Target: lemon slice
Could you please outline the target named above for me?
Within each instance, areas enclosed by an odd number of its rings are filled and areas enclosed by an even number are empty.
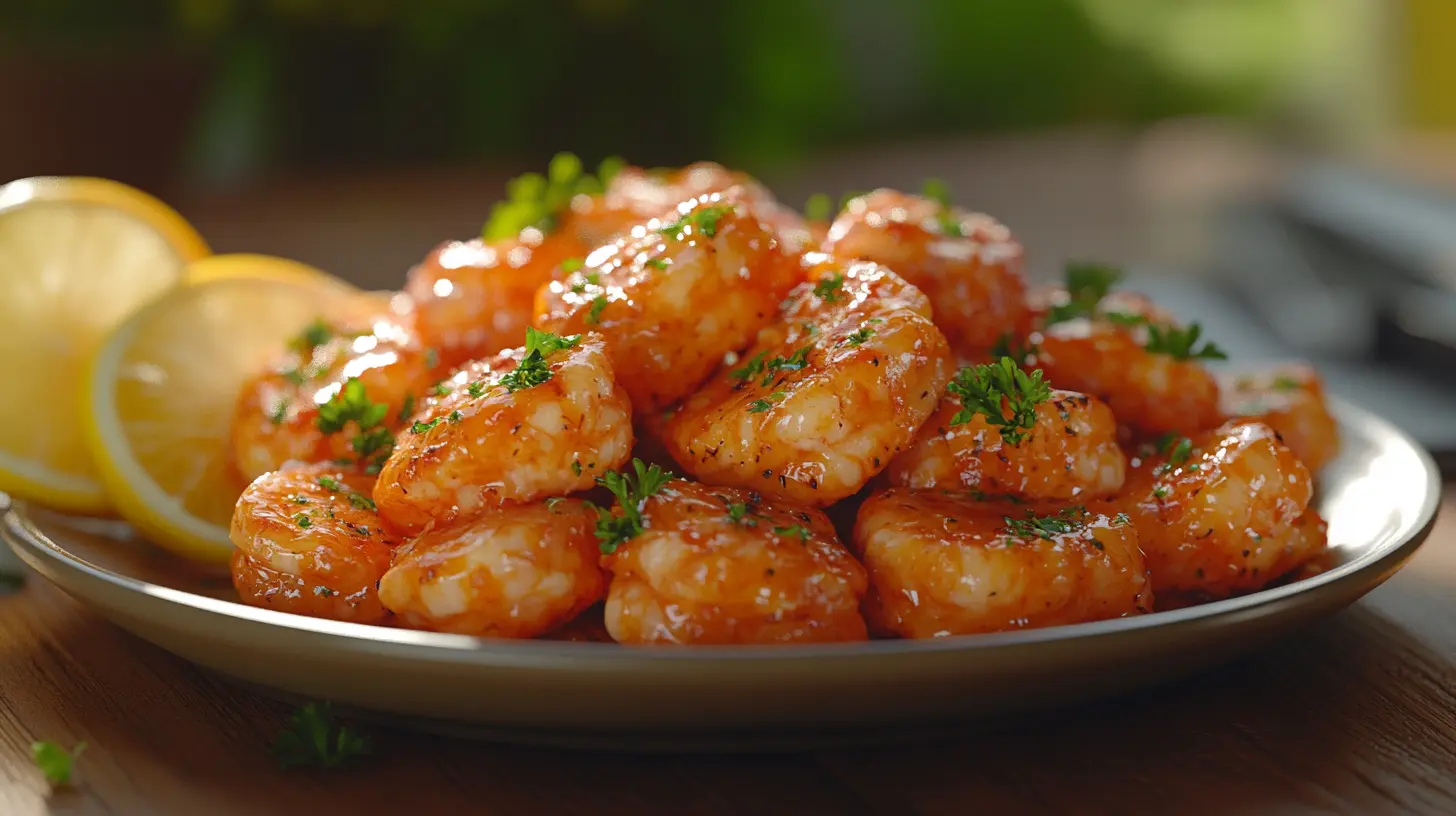
[[[356,287],[328,273],[303,263],[285,258],[260,254],[244,253],[210,255],[192,263],[186,270],[186,283],[197,284],[219,280],[245,278],[274,280],[306,286],[314,286],[330,289],[346,297],[358,292]]]
[[[343,306],[328,288],[268,279],[222,279],[174,290],[128,318],[106,339],[86,376],[84,430],[105,487],[122,516],[158,544],[192,559],[221,563],[232,554],[227,531],[233,508],[245,484],[234,472],[229,460],[228,430],[240,388],[310,322]]]
[[[204,241],[181,216],[153,197],[121,184],[100,179],[55,177],[19,180],[0,187],[0,360],[4,360],[4,389],[0,393],[0,491],[58,508],[78,512],[103,513],[109,505],[81,436],[79,384],[85,364],[104,334],[139,306],[182,283],[184,266],[209,252]]]

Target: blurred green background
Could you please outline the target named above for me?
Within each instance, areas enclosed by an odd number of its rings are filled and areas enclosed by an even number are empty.
[[[8,0],[0,6],[0,106],[11,125],[0,138],[0,176],[91,172],[154,187],[183,178],[193,185],[228,187],[269,176],[418,164],[535,165],[557,149],[573,149],[589,161],[614,152],[645,164],[671,164],[709,157],[762,173],[835,149],[969,133],[1013,133],[1086,122],[1135,127],[1172,117],[1210,115],[1257,123],[1276,137],[1318,142],[1353,138],[1381,122],[1389,93],[1371,74],[1383,4],[1353,0],[752,0],[700,4],[681,0],[412,0]]]

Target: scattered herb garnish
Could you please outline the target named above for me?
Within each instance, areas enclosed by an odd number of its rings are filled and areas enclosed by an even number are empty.
[[[787,357],[776,357],[767,361],[763,366],[765,373],[759,384],[765,386],[769,385],[775,377],[777,372],[801,370],[807,366],[807,356],[812,346],[804,345]]]
[[[729,376],[735,379],[742,380],[752,379],[764,371],[764,359],[768,352],[765,350],[759,352],[749,359],[744,365],[729,372]]]
[[[451,386],[445,381],[441,381],[433,386],[431,390],[432,394],[436,396],[445,396],[450,394],[453,390]]]
[[[574,475],[580,476],[583,470],[581,462],[580,463],[579,459],[573,461],[571,467],[573,471]]]
[[[1067,303],[1053,307],[1047,314],[1047,323],[1052,324],[1085,317],[1090,318],[1096,314],[1098,304],[1122,278],[1121,270],[1104,264],[1073,262],[1065,266],[1065,285],[1069,298]]]
[[[412,434],[422,434],[427,432],[435,427],[442,421],[442,417],[436,417],[428,422],[416,421],[411,425],[410,430]]]
[[[756,400],[750,403],[747,409],[749,413],[760,413],[765,412],[771,409],[774,403],[778,402],[786,398],[787,394],[782,391],[775,391],[766,399],[762,399]]]
[[[313,587],[313,592],[316,596],[325,597],[331,597],[337,593],[335,591],[322,585]]]
[[[810,221],[822,222],[830,220],[834,213],[832,200],[827,194],[817,193],[810,196],[806,202],[804,209],[805,218]]]
[[[1003,357],[993,364],[962,368],[948,386],[948,391],[961,399],[962,408],[951,419],[952,426],[966,423],[978,414],[985,416],[988,424],[999,427],[1002,439],[1013,445],[1019,444],[1035,426],[1035,407],[1051,398],[1051,391],[1040,370],[1029,373],[1019,368],[1011,358]],[[1011,414],[1009,418],[1004,414],[1008,408]]]
[[[623,165],[622,159],[610,158],[599,164],[597,176],[584,173],[581,161],[572,153],[558,153],[550,161],[546,175],[526,173],[507,182],[507,199],[495,204],[482,231],[484,240],[493,241],[514,237],[527,228],[536,228],[548,233],[556,228],[561,214],[567,210],[575,195],[600,193],[609,180]]]
[[[1118,526],[1125,526],[1131,523],[1129,515],[1124,512],[1119,512],[1114,517],[1112,521],[1113,525]]]
[[[683,233],[690,227],[694,228],[705,237],[712,238],[716,236],[719,221],[725,216],[734,211],[732,206],[723,205],[702,207],[682,216],[676,221],[659,229],[658,232],[667,236],[680,239]]]
[[[952,207],[950,194],[948,185],[943,180],[931,178],[925,181],[922,187],[922,196],[940,205],[937,220],[942,231],[945,235],[953,237],[963,237],[964,233],[960,221],[956,216]]]
[[[1023,539],[1038,538],[1049,540],[1054,536],[1067,533],[1079,528],[1083,524],[1087,510],[1081,505],[1064,509],[1054,514],[1039,517],[1030,511],[1024,519],[1014,519],[1010,517],[1003,517],[1005,528],[1012,536]]]
[[[874,330],[868,326],[884,322],[879,318],[873,318],[865,322],[858,330],[847,336],[843,342],[851,346],[859,346],[866,342],[870,337],[874,335]]]
[[[309,516],[304,513],[299,513],[293,518],[299,528],[306,529],[310,528],[312,525],[312,521]]]
[[[719,496],[720,500],[724,502],[730,521],[750,527],[756,527],[758,515],[755,508],[755,504],[751,502],[734,502],[724,496]]]
[[[333,333],[329,325],[320,318],[315,320],[306,327],[296,336],[289,341],[288,347],[302,355],[310,354],[315,348],[329,342],[333,338]]]
[[[406,393],[402,403],[401,408],[397,416],[398,421],[405,421],[413,414],[416,404],[416,397],[411,393]]]
[[[275,425],[280,425],[287,417],[289,408],[291,404],[287,398],[280,397],[275,403],[268,416],[271,423]]]
[[[560,265],[561,272],[568,274],[573,273],[582,268],[585,262],[583,258],[575,257],[563,260]]]
[[[31,744],[31,752],[33,760],[49,783],[55,786],[70,785],[74,774],[74,765],[87,746],[87,742],[79,742],[69,751],[52,741],[36,741]]]
[[[1168,455],[1170,462],[1175,465],[1179,465],[1187,461],[1193,451],[1192,441],[1187,437],[1174,437],[1170,436],[1160,443],[1159,447],[1160,451]]]
[[[339,768],[353,760],[371,754],[372,744],[369,738],[336,722],[330,703],[309,703],[297,710],[274,744],[274,755],[283,768],[317,765],[329,769]]]
[[[610,471],[597,480],[598,484],[607,488],[616,498],[622,515],[615,515],[606,509],[598,508],[599,516],[595,532],[602,554],[612,554],[623,543],[642,532],[644,528],[641,513],[645,500],[656,493],[675,476],[656,465],[647,466],[639,458],[632,460],[632,473],[622,473]]]
[[[453,410],[446,418],[449,423],[454,424],[458,424],[463,418],[463,416],[459,410]]]
[[[1160,486],[1155,487],[1152,493],[1154,497],[1159,499],[1167,497],[1170,491],[1166,486],[1158,485]]]
[[[489,386],[485,383],[480,381],[471,381],[466,388],[467,395],[473,398],[477,398],[483,395],[489,390]]]
[[[670,262],[667,258],[653,258],[645,262],[647,266],[660,270],[664,270],[669,266]]]
[[[1197,359],[1211,359],[1224,360],[1228,357],[1215,343],[1207,342],[1201,347],[1196,347],[1202,331],[1200,324],[1192,323],[1185,330],[1174,327],[1162,327],[1152,324],[1148,326],[1149,337],[1145,347],[1149,352],[1166,354],[1178,360]]]
[[[605,296],[598,296],[592,300],[587,316],[583,320],[588,325],[598,325],[601,319],[601,315],[608,303]]]
[[[1273,380],[1272,385],[1274,389],[1283,391],[1296,390],[1301,389],[1301,382],[1288,375],[1279,375]]]
[[[581,335],[573,335],[562,337],[552,333],[538,330],[527,326],[526,335],[525,354],[514,370],[500,378],[499,383],[512,393],[544,383],[551,379],[552,374],[545,358],[558,351],[571,348],[580,343]]]
[[[807,542],[811,535],[810,531],[802,525],[794,525],[790,526],[777,526],[773,528],[773,534],[783,537],[790,537],[797,536],[801,542]]]
[[[315,423],[319,430],[326,434],[333,434],[341,431],[352,421],[359,431],[351,441],[351,448],[360,454],[360,462],[367,462],[369,472],[377,472],[393,450],[394,434],[381,424],[389,411],[388,404],[370,402],[365,387],[357,378],[351,378],[326,402],[319,405]]]
[[[844,274],[836,273],[819,280],[813,288],[813,294],[818,297],[825,303],[833,303],[843,298],[842,289],[845,279]]]

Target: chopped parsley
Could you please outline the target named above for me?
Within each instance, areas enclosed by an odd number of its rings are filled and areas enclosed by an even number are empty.
[[[656,465],[647,466],[639,458],[632,460],[632,472],[624,474],[610,470],[604,477],[597,479],[598,484],[608,489],[616,498],[622,515],[615,515],[606,509],[598,508],[599,515],[595,531],[601,553],[613,554],[619,546],[642,532],[644,528],[641,512],[646,499],[655,494],[676,476]]]
[[[807,366],[807,356],[812,346],[804,345],[787,357],[776,357],[764,363],[765,375],[760,381],[761,385],[766,386],[770,384],[778,372],[801,370]]]
[[[546,357],[556,352],[576,346],[580,341],[581,335],[573,335],[562,337],[552,333],[538,330],[527,326],[526,335],[525,354],[514,370],[500,378],[499,383],[512,393],[544,383],[551,379],[552,373],[546,362]]]
[[[372,742],[368,737],[336,722],[330,703],[308,703],[296,711],[285,728],[279,735],[273,747],[275,758],[284,769],[313,765],[329,769],[339,768],[358,758],[369,755],[372,751]]]
[[[331,597],[337,593],[333,590],[324,586],[320,585],[313,588],[313,592],[316,596],[325,597]]]
[[[1126,512],[1119,512],[1113,517],[1112,524],[1115,526],[1125,526],[1131,523],[1130,518]]]
[[[843,342],[851,346],[859,346],[866,342],[870,337],[874,335],[874,330],[868,326],[883,322],[882,318],[872,318],[864,323],[859,329],[847,336]]]
[[[1159,444],[1160,451],[1167,455],[1171,464],[1180,465],[1187,461],[1193,452],[1192,440],[1187,437],[1174,437],[1170,435]]]
[[[486,383],[478,381],[473,381],[467,385],[466,389],[467,395],[473,398],[477,398],[485,394],[489,389]]]
[[[778,536],[783,537],[798,537],[802,543],[807,542],[811,535],[810,531],[802,525],[794,525],[790,526],[777,526],[773,528],[773,533]]]
[[[443,418],[437,417],[428,422],[416,421],[411,425],[410,430],[412,434],[422,434],[427,432],[439,425]]]
[[[88,745],[84,742],[78,743],[69,751],[52,741],[36,741],[31,744],[32,759],[50,784],[57,786],[70,785],[74,774],[74,765]]]
[[[922,187],[922,196],[934,202],[939,205],[939,211],[937,215],[937,221],[943,233],[948,236],[955,237],[964,237],[961,222],[956,218],[951,202],[949,187],[943,180],[931,178],[925,181]]]
[[[320,318],[317,318],[287,343],[289,348],[303,355],[311,354],[314,349],[329,342],[333,337],[333,332],[329,325]]]
[[[574,475],[580,476],[583,470],[581,462],[580,463],[579,459],[573,461],[571,467]]]
[[[333,492],[338,492],[346,488],[345,486],[335,478],[327,476],[322,476],[317,478],[316,482],[322,487]]]
[[[1169,488],[1165,486],[1159,485],[1152,490],[1152,495],[1156,498],[1162,499],[1168,496],[1170,492]]]
[[[712,238],[716,236],[719,221],[735,209],[731,205],[702,207],[680,217],[677,221],[658,229],[659,233],[680,239],[682,235],[689,227],[693,227],[705,237]]]
[[[654,258],[645,262],[647,266],[660,270],[665,270],[670,264],[670,260],[665,258]]]
[[[378,510],[375,502],[370,498],[358,492],[350,491],[346,497],[350,504],[357,509],[372,511]]]
[[[729,520],[735,523],[750,527],[756,527],[759,516],[756,511],[756,502],[733,502],[728,497],[719,495],[719,499],[724,502]]]
[[[416,403],[416,397],[411,393],[406,393],[402,403],[401,408],[397,416],[398,421],[405,421],[413,414]]]
[[[1047,324],[1053,324],[1084,317],[1089,318],[1094,316],[1101,301],[1121,279],[1123,274],[1121,270],[1104,264],[1079,262],[1071,262],[1065,266],[1065,285],[1069,298],[1067,303],[1053,307],[1047,314]]]
[[[1149,352],[1166,354],[1178,360],[1199,359],[1226,360],[1227,356],[1216,344],[1206,341],[1202,347],[1196,346],[1202,331],[1200,324],[1194,322],[1185,329],[1173,327],[1162,327],[1152,324],[1148,325],[1148,339],[1145,347]]]
[[[563,273],[570,274],[580,270],[584,265],[584,259],[577,257],[564,259],[560,264],[560,268]]]
[[[459,410],[453,410],[446,418],[449,423],[456,424],[462,420],[463,416]]]
[[[446,396],[452,393],[452,388],[446,381],[442,381],[432,386],[431,393],[436,396]]]
[[[768,352],[765,350],[757,353],[742,366],[729,372],[729,376],[735,379],[742,380],[747,380],[753,378],[764,371],[764,359]]]
[[[620,159],[610,158],[599,164],[597,176],[585,173],[580,159],[571,153],[558,153],[551,159],[545,177],[538,173],[526,173],[507,182],[507,200],[496,203],[492,209],[489,220],[483,227],[482,236],[487,242],[515,237],[526,228],[536,228],[548,233],[556,229],[561,214],[567,210],[575,195],[600,193],[609,179],[623,166]]]
[[[826,193],[817,193],[810,196],[806,202],[804,209],[804,215],[807,220],[821,222],[830,220],[834,213],[832,199]]]
[[[948,386],[948,391],[961,399],[962,408],[951,419],[952,426],[966,423],[978,414],[985,416],[988,424],[999,427],[1002,439],[1013,445],[1018,445],[1035,425],[1035,407],[1051,398],[1051,391],[1040,370],[1029,373],[1019,368],[1011,358],[1003,357],[993,364],[962,368]],[[1006,408],[1012,413],[1009,419],[1005,415]]]
[[[309,529],[312,525],[312,521],[309,516],[304,513],[298,513],[294,518],[295,521],[298,527],[302,529]]]
[[[601,315],[608,302],[605,296],[599,295],[591,301],[589,312],[583,321],[588,325],[598,325],[601,320]]]
[[[1022,539],[1040,538],[1050,540],[1055,536],[1075,531],[1085,525],[1086,508],[1079,505],[1064,509],[1054,514],[1039,517],[1029,510],[1026,518],[1018,519],[1003,517],[1006,531],[1012,536]]]
[[[756,400],[750,403],[747,409],[749,413],[760,413],[765,412],[771,409],[774,403],[778,402],[786,398],[787,394],[782,391],[775,391],[766,399],[762,399]]]
[[[381,424],[389,412],[388,404],[370,402],[365,387],[357,378],[350,378],[328,401],[318,406],[318,413],[315,419],[316,427],[325,434],[339,433],[352,421],[359,431],[351,441],[351,446],[360,456],[362,461],[374,458],[367,464],[375,473],[392,451],[394,442],[394,434]]]
[[[825,303],[833,303],[844,298],[842,288],[846,277],[841,273],[836,273],[819,280],[813,287],[813,294],[819,298]]]
[[[1283,391],[1298,390],[1301,388],[1301,383],[1294,378],[1288,375],[1279,375],[1273,380],[1272,385],[1274,389]]]

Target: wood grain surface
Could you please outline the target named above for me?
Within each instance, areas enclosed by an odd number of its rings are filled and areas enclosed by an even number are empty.
[[[795,755],[627,755],[499,746],[375,729],[377,754],[355,768],[332,772],[282,771],[269,753],[289,707],[185,663],[98,618],[37,576],[0,600],[0,814],[224,814],[523,813],[824,814],[1456,813],[1456,512],[1449,512],[1408,567],[1356,606],[1246,661],[1140,696],[1005,722],[966,724],[953,738],[932,742]],[[51,791],[29,757],[35,739],[88,743],[73,788]]]

